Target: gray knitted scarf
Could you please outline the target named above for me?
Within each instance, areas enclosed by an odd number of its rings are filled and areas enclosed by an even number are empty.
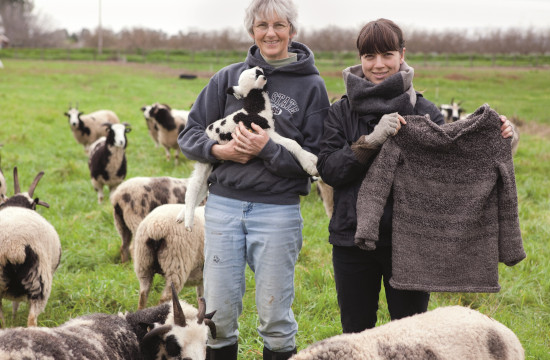
[[[414,69],[403,62],[398,73],[392,75],[379,84],[374,84],[365,78],[360,64],[349,67],[343,70],[343,75],[348,97],[352,111],[362,115],[370,114],[379,116],[390,113],[397,112],[401,115],[412,115],[416,101],[416,93],[413,87],[412,82],[414,74]]]

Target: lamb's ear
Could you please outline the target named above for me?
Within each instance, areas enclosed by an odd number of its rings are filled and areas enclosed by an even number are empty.
[[[232,95],[238,100],[242,98],[242,96],[239,91],[239,87],[237,86],[232,86],[234,87],[229,87],[227,90],[227,94]]]

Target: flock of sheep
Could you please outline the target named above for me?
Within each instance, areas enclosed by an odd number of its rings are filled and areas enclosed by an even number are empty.
[[[109,198],[113,208],[114,225],[122,240],[120,251],[122,263],[133,259],[134,269],[140,285],[138,311],[119,315],[95,314],[78,317],[54,328],[36,327],[38,315],[44,310],[51,291],[53,275],[61,260],[61,245],[55,228],[35,210],[37,205],[50,206],[32,195],[43,173],[38,174],[27,192],[21,192],[16,169],[14,167],[14,196],[6,197],[7,184],[0,169],[0,297],[13,300],[13,317],[21,300],[29,302],[28,327],[0,330],[0,359],[52,358],[57,359],[205,359],[206,341],[209,333],[215,338],[214,312],[206,315],[202,283],[204,235],[204,206],[197,207],[194,214],[196,228],[191,232],[175,220],[184,208],[188,179],[165,177],[136,177],[126,180],[126,135],[131,129],[128,124],[121,123],[115,113],[106,109],[84,115],[76,108],[71,107],[66,113],[74,136],[87,153],[92,184],[98,195],[98,202],[103,202],[103,186],[109,187]],[[498,322],[472,309],[455,306],[441,308],[400,320],[357,334],[339,335],[309,346],[292,358],[297,360],[318,359],[524,359],[524,350],[513,332]],[[164,147],[167,159],[178,160],[177,136],[186,124],[188,111],[171,109],[169,105],[156,103],[142,108],[149,132],[156,145]],[[158,273],[165,277],[166,286],[162,293],[159,305],[147,308],[147,301],[153,278]],[[183,286],[196,286],[199,301],[198,309],[176,298]],[[331,215],[331,188],[320,180],[318,184],[327,213]],[[4,316],[0,305],[0,319],[4,325]]]

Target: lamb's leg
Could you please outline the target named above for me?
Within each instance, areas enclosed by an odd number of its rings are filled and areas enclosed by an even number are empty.
[[[153,280],[153,276],[154,274],[150,276],[148,276],[149,274],[146,275],[139,278],[140,290],[140,294],[138,306],[138,310],[144,309],[147,305],[148,295],[150,291]]]
[[[158,302],[161,303],[172,300],[172,290],[171,285],[173,284],[175,289],[178,294],[182,289],[186,281],[185,276],[182,280],[178,274],[174,274],[172,275],[167,275],[165,278],[165,282],[166,284],[164,289]]]
[[[206,163],[196,162],[194,166],[194,170],[189,180],[189,181],[185,196],[185,206],[176,217],[176,221],[180,223],[185,220],[185,226],[188,231],[191,231],[194,223],[194,212],[199,203],[206,197],[208,187],[207,180],[213,168],[210,163]]]
[[[284,137],[273,131],[269,133],[270,138],[275,142],[283,146],[290,152],[294,155],[304,170],[309,174],[313,176],[317,176],[318,172],[316,167],[317,161],[317,156],[305,150],[295,141],[291,139]]]
[[[103,201],[104,196],[103,191],[103,184],[101,184],[97,181],[94,179],[92,179],[91,181],[94,189],[97,193],[98,198],[98,202],[100,205]]]

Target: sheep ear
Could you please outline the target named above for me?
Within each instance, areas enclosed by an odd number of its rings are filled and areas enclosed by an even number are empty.
[[[36,209],[36,205],[40,205],[45,207],[48,208],[51,206],[47,203],[43,201],[39,200],[39,198],[35,198],[33,202],[35,205],[34,204],[34,209]]]
[[[240,93],[240,89],[238,86],[234,86],[229,88],[228,88],[227,92],[229,95],[233,95],[238,100],[242,98],[242,96]]]
[[[138,324],[145,333],[146,331],[146,333],[150,331],[155,327],[154,324],[155,323],[139,322]]]

